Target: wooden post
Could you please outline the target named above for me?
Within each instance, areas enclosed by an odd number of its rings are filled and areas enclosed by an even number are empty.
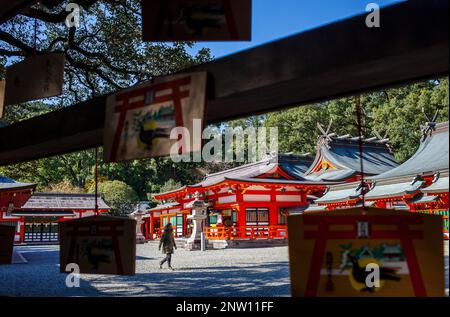
[[[272,187],[270,190],[271,194],[271,201],[269,207],[269,226],[279,225],[278,224],[278,211],[276,197],[276,188]]]

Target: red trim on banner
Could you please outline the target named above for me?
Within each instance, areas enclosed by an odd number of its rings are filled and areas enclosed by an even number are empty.
[[[419,225],[423,223],[422,217],[414,215],[407,215],[399,217],[385,216],[368,216],[364,215],[346,216],[310,216],[304,215],[304,225],[317,225],[318,229],[314,231],[310,230],[305,230],[304,235],[304,239],[314,239],[315,242],[305,295],[309,297],[313,297],[317,296],[317,290],[320,278],[320,273],[324,259],[324,255],[326,250],[326,244],[328,240],[337,239],[357,239],[356,221],[367,221],[372,225],[396,225],[399,230],[371,230],[370,235],[370,239],[398,239],[403,247],[408,266],[410,273],[411,282],[413,287],[415,296],[424,298],[427,294],[420,268],[412,241],[414,239],[423,239],[423,231],[417,230],[410,230],[408,225]],[[330,231],[330,225],[352,225],[352,230],[342,230]]]
[[[183,117],[181,103],[181,98],[186,98],[190,96],[190,90],[180,91],[180,87],[191,84],[191,77],[184,77],[182,78],[163,83],[141,88],[127,92],[117,94],[116,98],[116,102],[123,101],[123,105],[115,107],[115,112],[120,114],[114,137],[110,158],[111,161],[116,161],[117,153],[120,141],[120,137],[123,131],[124,126],[127,113],[130,110],[138,109],[146,106],[146,96],[149,92],[153,92],[155,94],[160,91],[171,89],[172,90],[171,94],[155,97],[152,104],[164,103],[162,102],[173,101],[176,119],[176,126],[181,127],[183,126]],[[130,105],[129,100],[136,97],[139,97],[143,95],[144,101],[136,102]]]

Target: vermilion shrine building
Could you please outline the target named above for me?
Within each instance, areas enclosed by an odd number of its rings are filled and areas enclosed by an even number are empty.
[[[302,210],[308,206],[308,195],[320,195],[325,189],[325,183],[307,180],[302,176],[311,163],[313,158],[307,156],[279,155],[279,156],[216,173],[207,175],[202,182],[169,192],[156,195],[156,199],[163,201],[163,204],[150,210],[150,229],[148,233],[150,238],[158,234],[158,230],[169,222],[175,226],[177,236],[190,236],[190,225],[186,217],[192,212],[186,205],[194,199],[194,194],[199,195],[209,205],[206,233],[207,239],[214,239],[227,240],[247,237],[252,238],[260,237],[281,238],[286,238],[286,217],[288,213]]]
[[[331,186],[324,196],[314,201],[317,205],[311,207],[307,210],[332,210],[351,207],[361,204],[363,191],[366,205],[385,208],[442,215],[444,219],[444,237],[448,239],[449,233],[449,156],[449,122],[436,124],[431,122],[424,130],[419,148],[411,158],[399,166],[379,175],[367,177],[364,181],[368,184],[361,189],[360,182],[356,182]]]
[[[63,221],[95,215],[95,195],[87,194],[38,193],[33,193],[36,184],[27,184],[16,182],[8,178],[0,177],[0,223],[16,226],[16,235],[15,239],[16,243],[31,242],[58,242],[58,223]],[[100,196],[98,199],[98,213],[104,213],[109,211],[110,207],[107,206]]]
[[[256,163],[250,164],[208,175],[199,183],[168,192],[154,195],[162,204],[150,210],[144,225],[145,238],[152,239],[158,237],[162,228],[169,222],[173,224],[177,237],[188,237],[192,231],[188,216],[192,213],[188,205],[196,195],[209,204],[207,223],[204,230],[208,240],[264,239],[283,239],[287,237],[286,223],[287,215],[303,212],[314,198],[320,197],[328,185],[356,180],[359,176],[359,140],[348,136],[338,137],[327,135],[319,139],[316,157],[282,154]],[[368,149],[363,156],[366,164],[372,164],[372,168],[368,170],[367,176],[376,175],[398,166],[385,141],[375,139],[363,140]]]
[[[15,241],[20,242],[24,228],[24,224],[17,221],[17,217],[12,216],[11,212],[22,206],[31,196],[36,186],[35,184],[27,183],[21,183],[9,178],[0,175],[0,224],[16,225],[16,234]]]

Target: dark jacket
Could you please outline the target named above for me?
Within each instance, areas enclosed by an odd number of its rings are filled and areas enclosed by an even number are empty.
[[[174,248],[177,249],[173,234],[173,231],[167,232],[169,231],[165,231],[162,236],[160,240],[159,248],[160,250],[162,246],[162,253],[165,254],[173,254],[174,252]]]

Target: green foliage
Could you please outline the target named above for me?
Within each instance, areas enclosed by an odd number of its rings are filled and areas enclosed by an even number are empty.
[[[64,22],[67,13],[65,9],[67,2],[63,2],[52,9],[48,9],[43,6],[35,6],[36,14],[25,11],[0,26],[0,49],[2,53],[0,60],[0,78],[3,78],[5,67],[35,53],[54,52],[62,52],[66,54],[64,98],[53,98],[53,104],[59,103],[65,106],[96,96],[132,86],[137,83],[160,75],[171,74],[179,70],[211,59],[209,48],[204,48],[191,55],[192,43],[158,43],[142,42],[140,0],[117,1],[98,0],[100,1],[81,1],[83,9],[80,15],[80,27],[68,29]],[[37,35],[36,48],[34,41],[35,23],[37,27]]]
[[[155,206],[160,203],[159,201],[154,198],[154,194],[162,193],[181,188],[183,185],[181,182],[171,178],[164,183],[165,184],[159,185],[150,184],[149,189],[150,187],[150,189],[147,196],[148,201],[150,201],[152,206]]]
[[[402,162],[412,156],[419,146],[420,134],[420,125],[424,125],[427,120],[422,111],[431,119],[438,110],[437,122],[448,121],[449,98],[448,83],[448,77],[439,81],[425,81],[401,88],[389,90],[383,102],[369,100],[368,104],[372,112],[372,128],[381,131],[387,131],[395,154],[398,160]]]
[[[431,119],[436,111],[438,111],[437,122],[448,121],[449,97],[448,78],[438,80],[422,82],[406,86],[368,94],[361,96],[361,105],[363,109],[363,133],[366,137],[373,136],[375,131],[383,135],[386,131],[395,155],[399,162],[403,162],[413,155],[419,146],[420,134],[420,128],[427,120],[423,112]],[[321,133],[316,126],[319,122],[326,128],[331,119],[333,123],[330,132],[334,132],[338,135],[350,134],[357,135],[357,128],[354,98],[344,98],[314,105],[300,107],[268,114],[265,123],[266,127],[279,127],[279,152],[315,153],[317,138]]]
[[[11,105],[6,107],[5,115],[3,119],[5,124],[10,124],[31,118],[35,116],[41,115],[52,111],[55,107],[49,105],[42,102],[29,102],[31,103],[26,103],[18,105]]]
[[[52,184],[50,184],[50,186],[40,189],[43,191],[41,192],[49,193],[53,193],[51,192],[58,193],[65,193],[80,194],[85,193],[85,190],[79,187],[73,185],[70,181],[66,180],[63,181],[58,183]]]
[[[177,189],[183,186],[182,185],[180,182],[173,179],[170,179],[164,183],[160,188],[160,192],[166,192]]]
[[[107,204],[111,207],[111,213],[117,215],[128,214],[132,212],[136,205],[139,201],[139,198],[133,188],[125,183],[120,181],[115,180],[113,181],[106,181],[98,184],[98,191],[102,196]],[[89,189],[89,193],[95,193],[95,186],[91,186]]]

